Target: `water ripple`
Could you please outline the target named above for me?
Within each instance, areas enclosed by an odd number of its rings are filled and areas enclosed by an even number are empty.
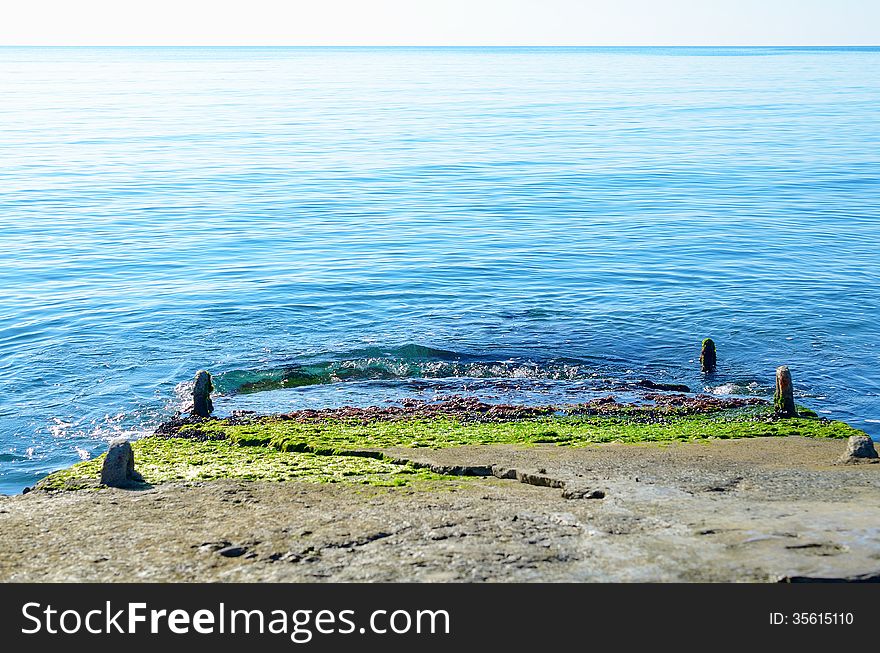
[[[880,52],[875,49],[290,49],[113,49],[0,49],[0,53],[0,151],[0,288],[0,491],[17,491],[47,471],[99,452],[116,433],[141,434],[181,406],[180,387],[200,367],[216,371],[225,409],[251,402],[263,409],[344,401],[381,401],[407,393],[479,389],[525,400],[590,393],[606,379],[665,378],[712,392],[767,393],[777,364],[789,363],[805,403],[879,435],[880,260],[876,254],[880,195]],[[709,384],[695,371],[698,341],[709,334],[719,343],[720,377]],[[243,383],[263,384],[264,393],[241,393]]]

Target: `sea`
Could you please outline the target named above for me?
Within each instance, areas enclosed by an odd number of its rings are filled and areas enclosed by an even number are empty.
[[[217,414],[349,405],[386,405],[410,397],[432,400],[463,393],[493,402],[561,404],[622,392],[641,379],[688,385],[696,393],[770,397],[777,365],[790,365],[799,404],[880,436],[880,48],[0,48],[0,493],[17,493],[54,470],[100,454],[115,436],[141,437],[184,407],[193,376],[201,368],[215,375]],[[708,336],[718,344],[717,373],[700,374],[700,341]]]

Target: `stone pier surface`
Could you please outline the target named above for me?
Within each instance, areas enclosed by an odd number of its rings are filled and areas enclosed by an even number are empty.
[[[499,470],[499,475],[464,476],[405,487],[374,487],[353,484],[232,480],[166,482],[139,491],[108,489],[54,492],[40,490],[0,500],[0,581],[136,582],[459,581],[597,581],[774,582],[784,579],[880,579],[880,464],[840,465],[843,441],[800,437],[771,437],[668,444],[608,444],[579,447],[492,445],[435,449],[402,447],[384,450],[387,455],[428,466]],[[518,477],[549,479],[541,484],[522,483]],[[564,496],[558,485],[582,490]]]

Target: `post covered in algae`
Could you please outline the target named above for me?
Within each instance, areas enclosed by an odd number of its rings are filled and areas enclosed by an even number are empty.
[[[788,366],[779,366],[776,371],[776,382],[774,398],[774,406],[776,414],[782,417],[797,417],[797,411],[794,399],[792,377]]]
[[[201,370],[196,373],[193,391],[193,405],[192,414],[201,417],[208,417],[213,411],[213,404],[210,395],[214,389],[210,373],[205,370]]]
[[[702,341],[702,346],[700,358],[701,370],[704,373],[713,373],[716,371],[717,363],[717,356],[715,343],[711,338],[707,338]]]

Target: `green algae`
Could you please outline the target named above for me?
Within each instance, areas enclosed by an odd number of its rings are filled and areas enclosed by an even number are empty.
[[[799,404],[796,407],[798,416],[804,418],[817,418],[820,416],[816,412]]]
[[[337,482],[383,486],[409,486],[425,481],[447,481],[456,477],[442,476],[404,462],[394,461],[379,450],[400,447],[446,448],[455,446],[509,444],[524,446],[543,444],[578,446],[615,442],[638,444],[758,437],[801,436],[817,438],[845,438],[863,433],[842,422],[804,416],[790,419],[774,419],[771,406],[755,406],[696,414],[653,414],[644,410],[629,410],[610,415],[577,415],[540,417],[509,421],[466,421],[450,416],[364,421],[337,419],[298,421],[269,415],[244,424],[233,420],[213,419],[180,426],[174,437],[148,437],[133,443],[136,465],[147,485],[168,482],[197,482],[224,478],[269,481]],[[101,456],[50,475],[38,484],[39,490],[91,489],[100,487]]]
[[[341,482],[382,486],[404,486],[418,481],[441,480],[446,477],[406,464],[394,462],[384,457],[346,456],[329,456],[300,452],[288,452],[269,447],[257,446],[242,446],[227,440],[198,441],[182,438],[167,438],[148,437],[132,443],[137,470],[142,474],[146,485],[169,482],[196,482],[226,478],[247,480],[278,481],[298,480],[325,483]],[[103,456],[54,473],[39,483],[39,490],[68,490],[98,488]]]
[[[467,445],[515,444],[524,445],[547,443],[574,446],[610,442],[631,443],[798,435],[821,438],[843,438],[862,433],[841,422],[807,418],[776,420],[762,407],[741,409],[694,415],[646,419],[630,416],[553,416],[502,422],[469,422],[447,417],[377,421],[365,423],[335,419],[303,422],[269,417],[245,424],[216,420],[182,426],[179,432],[180,436],[224,439],[242,445],[263,446],[287,452],[307,452],[331,456],[346,452],[397,447],[419,447],[442,448]]]
[[[717,366],[717,352],[715,343],[711,338],[707,338],[702,341],[700,359],[702,373],[715,373]]]
[[[34,487],[41,490],[58,491],[95,490],[101,488],[100,481],[101,467],[104,456],[76,464],[68,468],[54,472],[41,480]]]

